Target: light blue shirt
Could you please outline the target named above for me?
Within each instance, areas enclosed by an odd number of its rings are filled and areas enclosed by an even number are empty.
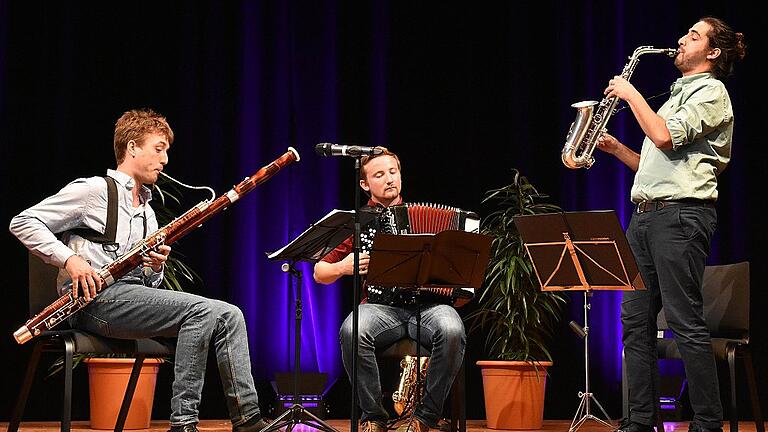
[[[115,241],[118,247],[105,249],[102,244],[94,243],[69,231],[80,228],[89,228],[103,234],[106,228],[108,194],[106,183],[103,177],[80,178],[73,181],[56,193],[17,215],[11,220],[10,231],[33,253],[47,263],[60,268],[57,284],[60,294],[68,291],[71,282],[67,273],[63,268],[67,259],[76,254],[89,261],[94,268],[100,269],[126,253],[138,242],[158,229],[157,217],[149,204],[151,200],[151,190],[143,185],[140,193],[140,206],[133,207],[132,191],[135,186],[134,180],[126,174],[115,170],[108,170],[106,174],[116,180],[118,207],[117,225]],[[121,278],[153,287],[159,287],[164,273],[145,270],[139,266]]]
[[[724,84],[708,72],[678,78],[672,85],[670,99],[656,112],[665,120],[672,139],[672,149],[660,150],[646,136],[641,149],[639,165],[631,192],[632,201],[636,203],[645,200],[676,200],[688,198],[715,201],[718,195],[717,186],[717,177],[725,168],[730,160],[734,118],[730,99]]]

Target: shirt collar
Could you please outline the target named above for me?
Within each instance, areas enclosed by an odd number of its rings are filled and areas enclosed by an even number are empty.
[[[386,206],[384,206],[380,203],[376,202],[371,198],[368,199],[367,205],[371,207],[379,207],[383,208]],[[396,200],[391,203],[389,206],[402,204],[403,202],[402,196],[399,196]]]
[[[689,84],[702,79],[707,79],[715,77],[711,72],[703,72],[695,74],[681,77],[674,81],[670,88],[670,90],[673,96],[681,92],[683,87]]]
[[[115,179],[117,183],[124,187],[126,190],[131,191],[135,188],[135,181],[132,177],[125,173],[116,170],[108,169],[106,174]],[[142,185],[140,193],[141,203],[147,203],[152,200],[152,196],[151,189],[145,185]]]

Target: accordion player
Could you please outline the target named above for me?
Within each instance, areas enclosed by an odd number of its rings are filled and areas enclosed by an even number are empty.
[[[387,207],[370,207],[363,210],[375,213],[374,217],[361,232],[361,251],[369,254],[375,237],[378,233],[398,235],[417,234],[436,234],[443,231],[456,230],[479,233],[480,219],[476,213],[445,205],[430,203],[404,203]],[[469,302],[474,296],[474,288],[428,287],[386,287],[365,283],[366,302],[378,304],[395,305],[399,306],[418,303],[437,303],[448,304],[458,308]]]

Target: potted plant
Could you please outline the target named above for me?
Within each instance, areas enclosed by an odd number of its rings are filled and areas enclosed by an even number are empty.
[[[485,347],[489,360],[477,361],[482,371],[488,429],[542,429],[546,367],[551,366],[552,359],[547,344],[555,324],[560,318],[566,298],[557,292],[542,291],[531,262],[514,222],[514,216],[561,212],[560,207],[545,201],[550,197],[540,193],[518,170],[512,169],[512,182],[505,186],[487,191],[481,203],[493,205],[493,211],[481,222],[481,233],[492,236],[491,255],[476,308],[464,318],[470,324],[469,333],[480,330],[486,333]]]
[[[92,354],[80,354],[73,357],[73,368],[81,362],[86,363],[88,367],[90,403],[90,428],[95,429],[113,429],[115,425],[135,359],[127,355],[119,354],[104,355]],[[126,430],[148,428],[150,424],[156,380],[159,367],[166,359],[158,358],[146,358],[143,363],[127,418],[124,426]],[[181,253],[175,248],[166,263],[161,288],[182,291],[185,285],[199,283],[201,279],[197,273],[180,259]],[[179,213],[174,209],[181,204],[179,191],[169,182],[155,188],[155,198],[152,202],[160,227],[172,221]],[[54,362],[49,369],[48,377],[62,370],[64,361],[62,356]]]

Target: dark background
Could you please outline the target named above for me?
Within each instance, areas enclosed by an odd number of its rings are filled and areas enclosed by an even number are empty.
[[[253,224],[268,225],[269,217],[281,218],[290,204],[332,196],[305,210],[305,224],[334,208],[353,208],[352,160],[324,160],[312,152],[317,142],[389,146],[402,160],[405,199],[443,203],[488,214],[481,202],[484,191],[510,182],[511,168],[517,168],[565,210],[615,209],[626,224],[632,174],[617,162],[599,152],[593,169],[573,171],[562,166],[559,153],[575,111],[568,105],[579,100],[600,98],[609,78],[617,75],[636,46],[675,47],[678,38],[703,15],[718,15],[747,36],[748,55],[728,84],[736,117],[732,164],[721,178],[718,228],[710,264],[752,261],[752,332],[757,377],[764,408],[768,399],[766,331],[765,252],[766,233],[761,213],[767,168],[761,129],[766,117],[764,80],[757,62],[764,56],[766,19],[751,3],[714,1],[498,2],[459,3],[390,1],[176,2],[28,2],[0,0],[0,155],[2,203],[0,219],[6,225],[13,216],[76,177],[99,174],[114,164],[111,144],[114,121],[127,109],[149,105],[167,116],[177,135],[167,172],[188,183],[211,185],[219,194],[293,145],[302,155],[302,163],[289,171],[294,193],[278,196],[271,181],[252,197]],[[0,346],[0,422],[8,419],[30,350],[16,345],[10,334],[29,317],[26,295],[26,250],[6,231],[0,237],[5,264]],[[275,245],[239,243],[234,208],[178,245],[206,282],[195,292],[237,303],[242,297],[230,283],[242,269],[230,264],[249,246],[261,252]],[[555,363],[548,380],[545,419],[572,418],[583,386],[582,344],[567,327],[569,319],[581,320],[581,298],[575,295],[551,343]],[[620,417],[620,388],[616,373],[616,295],[605,293],[611,300],[596,309],[592,390],[613,417]],[[646,56],[630,79],[645,96],[663,93],[679,74],[667,58]],[[467,355],[467,417],[483,418],[482,385],[474,361],[483,358],[481,335],[471,335]],[[24,419],[56,419],[60,402],[60,376],[36,387]],[[215,367],[210,363],[201,418],[227,418]],[[643,136],[628,110],[616,115],[608,127],[636,150]],[[328,391],[333,418],[349,418],[349,384],[343,375]],[[270,347],[264,347],[252,360],[264,407],[273,398],[265,369]],[[162,368],[153,418],[168,417],[170,368]],[[85,369],[76,371],[75,419],[87,416]],[[742,373],[738,380],[742,419],[751,417]],[[351,290],[346,286],[338,300],[344,316],[351,308]],[[250,329],[253,346],[259,346],[260,334]],[[601,340],[604,326],[613,329]]]

